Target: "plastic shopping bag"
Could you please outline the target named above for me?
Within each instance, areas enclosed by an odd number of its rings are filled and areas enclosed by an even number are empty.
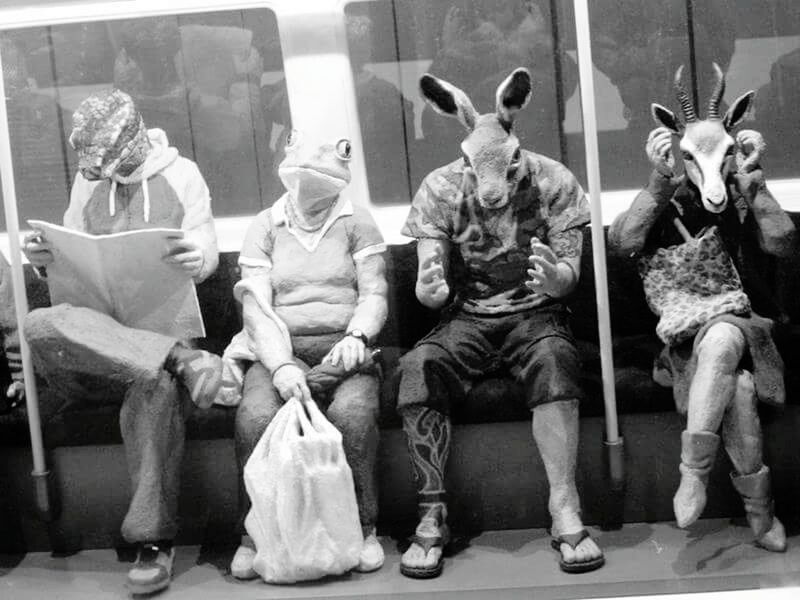
[[[254,562],[254,569],[267,583],[289,583],[341,574],[358,565],[363,539],[351,470],[345,459],[340,432],[328,421],[313,402],[305,405],[293,398],[280,409],[256,446],[244,469],[245,484],[253,506],[245,519],[245,527],[255,543],[257,553]]]

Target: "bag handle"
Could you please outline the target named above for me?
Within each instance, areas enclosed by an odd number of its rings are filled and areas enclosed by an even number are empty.
[[[322,414],[315,402],[299,402],[297,413],[303,437],[304,436],[315,439],[324,445],[327,451],[325,459],[333,463],[338,463],[340,459],[339,453],[339,449],[342,439],[341,434]]]
[[[679,203],[673,198],[671,198],[670,201],[673,205],[675,209],[677,214],[672,220],[672,222],[684,240],[684,242],[688,242],[693,240],[694,238],[682,222],[679,216],[683,214],[683,210]]]

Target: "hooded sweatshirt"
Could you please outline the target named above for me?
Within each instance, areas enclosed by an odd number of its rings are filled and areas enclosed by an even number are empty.
[[[164,130],[154,128],[147,131],[151,148],[143,165],[128,177],[114,175],[112,179],[88,180],[78,171],[73,184],[69,206],[64,216],[64,226],[95,235],[154,228],[179,228],[185,231],[185,237],[196,242],[202,250],[205,259],[202,270],[195,280],[200,283],[215,271],[218,261],[217,245],[208,188],[196,164],[178,153],[176,148],[170,147]]]

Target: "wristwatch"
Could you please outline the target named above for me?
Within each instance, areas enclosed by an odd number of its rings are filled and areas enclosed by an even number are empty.
[[[367,336],[361,330],[357,329],[353,329],[346,334],[353,337],[354,337],[362,341],[366,347],[368,345],[369,341]]]

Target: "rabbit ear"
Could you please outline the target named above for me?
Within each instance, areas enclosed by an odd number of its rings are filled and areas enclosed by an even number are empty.
[[[524,68],[518,68],[511,73],[498,87],[496,93],[496,110],[499,118],[504,122],[508,124],[512,124],[516,113],[527,105],[532,95],[532,85],[530,72]]]
[[[478,115],[469,98],[463,91],[449,83],[426,73],[420,79],[420,91],[425,100],[440,114],[457,118],[470,131],[474,129],[476,120]]]

